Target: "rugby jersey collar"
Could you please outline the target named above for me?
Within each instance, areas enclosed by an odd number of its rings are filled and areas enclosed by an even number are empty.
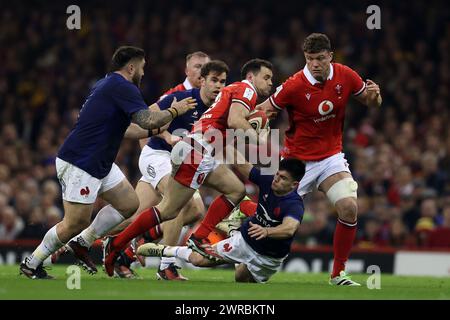
[[[192,84],[190,83],[187,77],[186,77],[185,81],[183,83],[184,88],[187,90],[189,90],[193,88]]]
[[[253,84],[251,82],[247,80],[245,80],[241,81],[251,86],[256,93],[257,93],[257,91]]]
[[[312,75],[307,66],[306,64],[303,69],[304,74],[307,79],[311,84],[312,85],[314,85],[322,82],[317,81]],[[327,80],[331,80],[333,78],[334,72],[333,66],[330,62],[330,70]]]

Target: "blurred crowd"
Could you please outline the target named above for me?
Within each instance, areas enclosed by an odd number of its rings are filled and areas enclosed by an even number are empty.
[[[330,2],[307,4],[292,1],[188,1],[166,1],[136,2],[125,7],[119,2],[77,2],[81,9],[81,30],[66,29],[66,6],[61,1],[43,6],[38,2],[2,3],[0,7],[0,227],[0,240],[42,238],[47,230],[63,218],[60,188],[55,175],[54,159],[58,149],[72,127],[92,84],[105,75],[112,54],[119,45],[128,44],[144,47],[148,61],[142,85],[143,96],[150,105],[166,90],[184,80],[185,54],[200,50],[226,62],[231,70],[228,83],[239,80],[240,65],[257,56],[272,61],[275,67],[275,86],[303,67],[302,41],[310,32],[324,32],[331,38],[335,61],[349,65],[365,79],[370,78],[380,85],[384,102],[379,110],[370,110],[354,101],[348,104],[344,137],[344,151],[358,185],[359,225],[356,245],[363,247],[450,247],[450,114],[449,99],[450,77],[450,18],[444,1],[381,3],[381,30],[369,30],[366,26],[366,7],[372,3],[364,1],[343,5]],[[296,238],[296,242],[308,245],[331,245],[336,220],[334,211],[321,193],[314,193],[308,200],[310,204]],[[140,150],[137,141],[124,140],[116,162],[134,184],[140,178],[137,164]],[[284,130],[288,126],[286,115],[282,113],[271,126]],[[98,202],[96,211],[104,204]]]

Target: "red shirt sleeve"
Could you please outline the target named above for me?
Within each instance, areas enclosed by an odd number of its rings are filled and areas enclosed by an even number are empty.
[[[349,81],[351,87],[351,91],[354,96],[357,96],[363,92],[366,86],[365,82],[362,79],[357,72],[348,67],[346,68]]]
[[[186,89],[183,84],[178,84],[178,85],[173,88],[172,88],[168,90],[162,95],[161,96],[158,101],[160,101],[166,97],[166,96],[171,94],[175,92],[181,91],[185,91]]]
[[[281,110],[288,106],[292,104],[292,98],[295,91],[295,82],[293,77],[291,77],[285,81],[282,85],[278,86],[274,94],[272,94],[269,98],[270,101],[272,105],[276,108]]]
[[[256,108],[257,95],[254,89],[249,86],[245,84],[239,84],[234,91],[231,98],[232,103],[236,102],[241,104],[245,107],[250,111],[252,111]]]

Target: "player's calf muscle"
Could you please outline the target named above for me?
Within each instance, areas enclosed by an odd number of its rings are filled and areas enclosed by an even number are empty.
[[[202,218],[203,208],[202,209],[203,206],[197,202],[202,200],[191,199],[188,203],[185,210],[182,210],[181,215],[183,223],[183,225],[186,225],[191,224],[196,222]]]
[[[81,220],[69,221],[66,219],[57,224],[57,232],[59,240],[64,243],[68,242],[70,239],[78,234],[89,225],[89,221],[87,220]]]

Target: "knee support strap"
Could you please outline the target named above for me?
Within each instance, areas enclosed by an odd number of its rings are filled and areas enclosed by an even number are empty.
[[[357,193],[358,185],[356,181],[355,181],[351,178],[345,178],[341,180],[332,185],[331,187],[326,194],[327,194],[328,199],[335,205],[338,200],[345,198],[352,197],[357,198]]]

